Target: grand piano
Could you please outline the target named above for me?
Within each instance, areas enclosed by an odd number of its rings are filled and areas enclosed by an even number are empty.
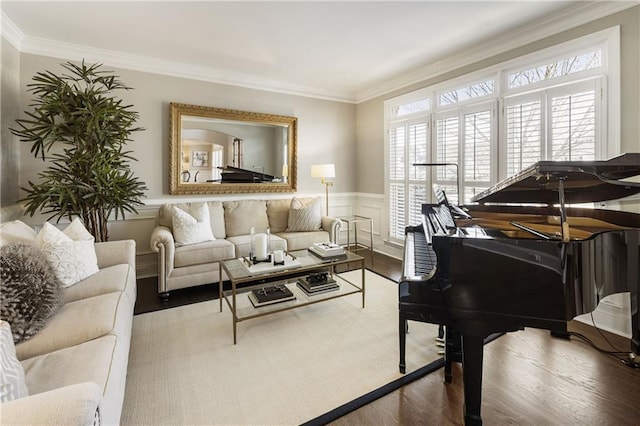
[[[640,153],[629,153],[604,161],[541,161],[474,197],[471,204],[464,206],[450,206],[444,193],[438,193],[438,204],[423,204],[423,223],[406,228],[403,274],[399,284],[400,371],[404,373],[407,319],[443,325],[447,331],[445,355],[445,381],[451,382],[451,361],[462,361],[465,400],[464,415],[465,424],[482,425],[481,412],[483,348],[485,338],[494,334],[515,331],[528,327],[547,329],[559,335],[566,331],[566,323],[580,314],[592,312],[603,298],[611,294],[629,292],[631,304],[631,325],[630,354],[640,354],[640,326],[638,321],[640,245],[640,214],[629,212],[591,208],[567,207],[568,204],[609,201],[640,194],[640,184],[634,177],[640,176]]]
[[[272,182],[276,177],[268,174],[231,166],[218,167],[221,171],[221,183],[255,183]]]

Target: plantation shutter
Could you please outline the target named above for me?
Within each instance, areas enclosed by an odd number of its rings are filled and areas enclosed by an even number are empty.
[[[464,114],[464,151],[462,165],[464,171],[462,184],[464,193],[464,198],[463,202],[468,202],[476,194],[489,187],[491,182],[492,161],[491,157],[492,151],[492,144],[494,137],[492,118],[492,109],[487,109],[487,105],[483,105],[478,111],[468,112]]]
[[[599,106],[599,98],[598,81],[592,80],[549,90],[549,107],[551,127],[550,159],[560,161],[570,160],[575,161],[590,161],[596,159],[596,142],[598,138],[597,117]]]
[[[511,176],[534,163],[541,160],[563,161],[568,160],[595,160],[598,156],[596,149],[599,143],[600,125],[599,117],[600,101],[599,96],[600,79],[590,80],[542,90],[528,94],[505,99],[505,137],[506,147],[505,170],[506,176]]]
[[[460,136],[459,131],[460,127],[459,120],[459,116],[451,116],[439,117],[436,121],[435,163],[459,163],[459,144]],[[457,168],[450,166],[440,166],[435,168],[435,181],[445,192],[449,201],[453,204],[458,204],[458,197],[456,179]]]
[[[421,221],[421,205],[426,202],[427,189],[426,172],[423,167],[414,167],[413,163],[423,163],[427,161],[428,145],[428,119],[424,116],[390,123],[389,138],[389,149],[388,153],[389,159],[389,236],[393,239],[403,240],[405,227],[409,225],[418,225]]]
[[[405,225],[405,193],[404,189],[405,171],[405,124],[402,122],[393,124],[389,131],[389,171],[388,169],[390,187],[389,185],[389,233],[391,238],[403,238]]]
[[[532,95],[520,96],[506,100],[505,105],[506,126],[505,133],[506,155],[506,176],[511,176],[532,164],[542,159],[544,151],[543,140],[544,129],[543,124],[543,106],[540,92]]]
[[[408,225],[415,225],[420,224],[422,219],[421,208],[422,204],[427,203],[427,181],[426,183],[427,171],[425,166],[412,166],[416,163],[423,163],[427,162],[427,154],[428,148],[427,144],[428,126],[425,119],[422,119],[408,123],[408,160],[407,164],[408,170],[409,188],[408,195]]]

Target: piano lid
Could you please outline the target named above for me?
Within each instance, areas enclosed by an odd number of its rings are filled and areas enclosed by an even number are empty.
[[[558,181],[563,180],[565,202],[569,204],[604,201],[622,198],[640,193],[640,183],[620,181],[623,179],[640,175],[640,153],[627,153],[605,161],[541,161],[536,163],[517,174],[498,183],[492,187],[478,194],[472,198],[472,202],[485,203],[518,203],[555,204],[559,202]]]

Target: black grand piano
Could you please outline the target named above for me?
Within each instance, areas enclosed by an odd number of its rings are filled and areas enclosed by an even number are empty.
[[[255,183],[272,182],[276,177],[272,175],[236,167],[230,166],[218,167],[221,171],[221,183]]]
[[[438,194],[438,204],[423,204],[423,224],[406,228],[403,276],[399,284],[400,371],[405,371],[405,339],[407,319],[444,325],[447,331],[445,355],[445,381],[451,381],[451,362],[457,354],[462,360],[465,399],[464,416],[466,424],[481,424],[481,405],[483,350],[484,339],[492,334],[520,330],[526,327],[547,329],[559,334],[566,331],[566,323],[580,314],[592,312],[606,295],[629,292],[631,300],[631,316],[632,334],[630,352],[640,354],[640,327],[638,319],[640,215],[629,212],[599,209],[567,207],[568,204],[614,200],[640,193],[640,183],[631,181],[640,174],[640,153],[630,153],[604,161],[541,161],[474,197],[473,204],[461,207],[449,205],[444,194]]]

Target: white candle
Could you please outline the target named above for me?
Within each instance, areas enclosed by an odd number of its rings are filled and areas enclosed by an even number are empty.
[[[257,259],[262,260],[267,258],[267,238],[266,234],[256,234],[255,237],[255,247],[256,253],[255,255]]]
[[[279,263],[285,262],[284,261],[284,252],[281,250],[278,250],[274,251],[274,262]]]

